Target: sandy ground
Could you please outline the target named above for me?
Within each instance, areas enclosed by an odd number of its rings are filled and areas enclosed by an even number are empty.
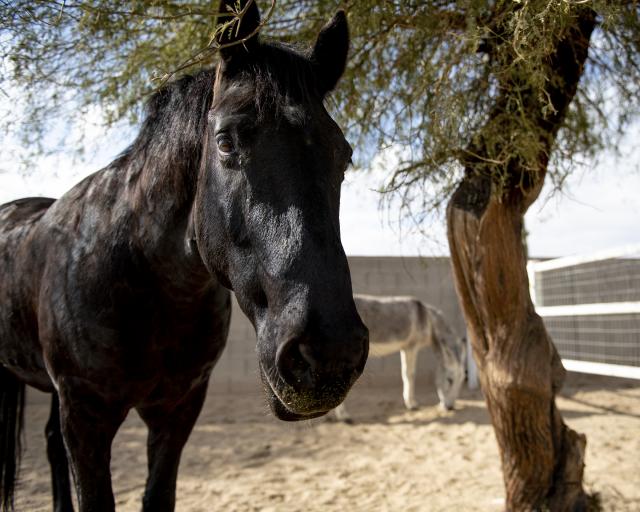
[[[375,388],[357,387],[346,402],[357,424],[347,425],[322,420],[301,424],[288,424],[276,421],[268,414],[258,383],[243,392],[223,393],[211,389],[204,410],[183,454],[178,487],[177,511],[308,511],[498,511],[504,508],[502,483],[497,448],[481,393],[465,390],[455,412],[445,413],[438,410],[434,391],[425,384],[420,386],[418,397],[424,405],[416,412],[406,412],[402,406],[399,383]],[[588,435],[586,488],[601,493],[604,511],[640,511],[640,382],[572,374],[558,403],[569,426]],[[52,510],[43,432],[49,407],[45,395],[30,393],[27,411],[27,449],[24,456],[16,506],[17,511],[47,511]],[[118,511],[138,511],[146,473],[145,428],[135,413],[130,415],[118,434],[114,445],[112,469]]]

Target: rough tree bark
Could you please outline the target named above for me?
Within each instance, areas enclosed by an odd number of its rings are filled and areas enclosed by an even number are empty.
[[[543,147],[533,170],[530,162],[523,164],[516,154],[500,170],[480,157],[487,154],[481,131],[470,149],[481,159],[465,162],[465,176],[450,200],[447,212],[448,235],[457,290],[466,320],[483,390],[499,446],[506,490],[506,508],[510,511],[571,511],[588,510],[588,499],[582,486],[586,438],[565,425],[555,403],[555,396],[563,384],[565,372],[557,352],[530,299],[522,234],[524,214],[540,193],[555,137],[577,88],[587,55],[591,33],[595,24],[595,15],[590,9],[577,10],[574,24],[559,42],[547,65],[550,98],[557,112],[544,116],[540,96],[519,90],[527,116],[541,128]],[[494,115],[509,107],[509,96],[516,85],[502,83],[503,94],[496,100]]]

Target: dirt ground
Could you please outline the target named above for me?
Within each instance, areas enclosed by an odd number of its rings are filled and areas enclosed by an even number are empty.
[[[435,393],[426,384],[419,387],[418,397],[424,406],[412,413],[403,410],[400,383],[378,388],[359,386],[346,401],[356,423],[350,426],[321,419],[297,425],[278,422],[269,415],[257,382],[245,391],[222,393],[212,387],[203,412],[185,450],[179,474],[177,511],[234,511],[428,511],[498,511],[504,508],[502,483],[496,443],[480,391],[464,391],[455,411],[444,413],[437,408]],[[588,437],[585,484],[590,491],[601,493],[604,511],[640,511],[640,382],[573,374],[569,378],[558,404],[570,426]],[[51,511],[49,470],[46,458],[43,432],[48,412],[47,396],[33,392],[28,395],[26,442],[16,505],[18,511]],[[138,511],[146,474],[145,427],[133,412],[120,430],[114,445],[112,469],[118,511]]]

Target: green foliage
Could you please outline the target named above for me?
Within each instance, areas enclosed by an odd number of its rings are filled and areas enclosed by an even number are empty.
[[[38,0],[16,0],[2,3],[0,10],[0,51],[2,55],[2,72],[0,76],[0,87],[9,97],[23,96],[26,105],[25,116],[18,125],[9,126],[9,131],[19,131],[25,146],[36,145],[62,120],[74,122],[93,105],[100,105],[107,125],[125,118],[133,123],[138,121],[143,100],[156,85],[152,79],[180,66],[187,59],[209,44],[215,24],[214,20],[219,2],[213,1],[191,3],[158,1],[117,1],[107,0],[70,2]]]
[[[431,208],[445,201],[460,175],[461,161],[472,160],[481,135],[484,154],[479,155],[499,180],[513,158],[534,169],[539,163],[545,135],[535,119],[554,115],[555,108],[547,91],[564,78],[550,74],[548,63],[559,41],[564,38],[582,9],[594,9],[599,23],[592,36],[589,57],[578,91],[556,138],[549,175],[559,187],[568,173],[575,170],[577,161],[592,160],[605,148],[617,148],[622,134],[640,113],[640,23],[638,2],[543,0],[378,1],[359,0],[347,4],[352,32],[352,56],[347,75],[336,97],[339,112],[362,147],[374,150],[397,143],[408,157],[396,169],[390,169],[389,190],[399,190],[418,210]],[[325,19],[338,3],[307,1],[300,9],[314,14],[297,25],[293,31],[317,25],[319,19]],[[300,2],[283,0],[278,3],[285,10]]]
[[[364,166],[379,149],[392,145],[401,148],[402,163],[390,172],[388,189],[402,191],[407,202],[419,201],[418,208],[432,208],[445,199],[460,175],[461,162],[473,157],[481,135],[486,163],[498,174],[515,158],[533,168],[544,146],[540,128],[533,118],[554,115],[555,109],[548,92],[551,85],[561,83],[563,76],[550,76],[548,62],[559,40],[566,36],[580,10],[591,8],[598,14],[598,26],[591,39],[589,57],[579,89],[556,140],[549,174],[559,185],[578,159],[592,159],[604,148],[616,148],[621,135],[640,114],[640,7],[637,0],[434,0],[358,1],[280,0],[262,36],[309,42],[339,6],[347,9],[352,35],[351,59],[344,79],[330,104],[358,149],[358,162]],[[1,6],[0,48],[4,57],[0,88],[18,87],[28,95],[28,116],[21,125],[23,132],[40,139],[52,116],[73,118],[74,112],[99,103],[109,124],[124,118],[136,122],[143,98],[158,85],[151,79],[180,68],[183,63],[211,44],[217,1],[171,2],[164,0],[114,2],[110,0],[71,3],[17,0]],[[209,65],[214,57],[210,53],[195,65]],[[269,3],[262,1],[263,13]]]

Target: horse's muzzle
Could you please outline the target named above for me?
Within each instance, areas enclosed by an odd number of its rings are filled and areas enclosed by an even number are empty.
[[[344,399],[348,391],[363,371],[368,353],[368,331],[363,327],[355,330],[350,340],[341,344],[335,343],[313,343],[312,338],[305,336],[292,337],[279,345],[270,372],[267,365],[261,365],[262,374],[271,407],[275,415],[281,419],[293,421],[322,415],[339,405]]]

